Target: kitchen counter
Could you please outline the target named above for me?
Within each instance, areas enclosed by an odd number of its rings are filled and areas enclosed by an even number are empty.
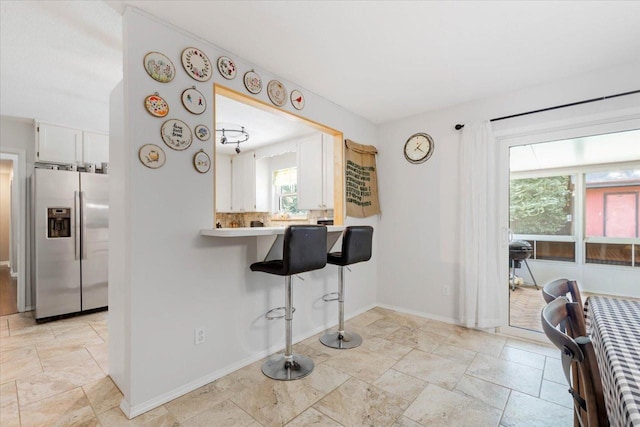
[[[228,238],[241,237],[256,237],[258,260],[267,260],[282,259],[284,235],[286,227],[282,226],[280,227],[247,227],[231,228],[201,229],[200,234],[204,236]],[[332,225],[327,227],[327,252],[329,252],[342,235],[345,226]]]
[[[206,229],[201,229],[200,234],[204,236],[219,237],[236,237],[259,236],[268,236],[283,235],[286,227],[281,226],[279,227],[250,227],[228,228]],[[335,225],[331,226],[327,226],[327,232],[329,233],[342,232],[345,228],[345,226],[338,226]]]

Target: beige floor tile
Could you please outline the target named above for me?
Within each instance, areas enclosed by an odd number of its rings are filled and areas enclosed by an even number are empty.
[[[423,425],[433,427],[441,426],[445,427],[454,426],[458,427],[497,426],[500,420],[501,412],[500,410],[466,396],[455,393],[432,384],[429,384],[425,389],[407,409],[404,413],[404,416],[418,422]]]
[[[15,382],[9,382],[0,386],[0,426],[5,427],[20,427],[20,420],[17,394]]]
[[[420,424],[404,416],[400,416],[392,426],[393,427],[425,427]]]
[[[104,377],[92,383],[87,384],[82,387],[96,414],[100,414],[114,408],[119,407],[123,396],[120,391],[109,377]]]
[[[211,408],[207,409],[203,412],[181,423],[182,427],[208,427],[212,426],[221,427],[260,427],[259,423],[244,411],[229,400],[225,400]]]
[[[87,329],[93,330],[88,323],[84,321],[67,322],[63,321],[56,321],[48,324],[56,337],[66,334],[77,332],[87,331]]]
[[[452,334],[458,331],[466,329],[462,327],[457,325],[437,321],[433,320],[429,320],[425,325],[421,327],[421,329],[437,334],[447,337]]]
[[[543,378],[546,380],[555,382],[563,385],[567,383],[561,361],[558,359],[548,357],[545,364],[544,369],[544,373]]]
[[[551,381],[543,380],[542,383],[540,395],[540,398],[547,401],[570,408],[573,408],[573,400],[572,396],[568,392],[568,388],[569,388],[567,384],[561,384]]]
[[[275,381],[263,375],[260,368],[262,360],[224,377],[216,381],[215,385],[225,393],[228,398],[263,425],[268,426],[281,426],[289,421],[323,396],[322,392],[301,381]]]
[[[37,356],[36,350],[36,346],[24,346],[26,347],[18,348],[13,350],[5,351],[0,351],[0,364],[12,361],[23,359],[30,357]]]
[[[3,337],[0,341],[0,348],[3,352],[32,346],[39,343],[55,340],[54,334],[48,329],[39,329],[35,328],[26,333],[16,335],[7,337]]]
[[[348,320],[349,324],[357,326],[365,326],[383,318],[383,315],[371,310],[368,311]]]
[[[362,336],[364,339],[368,339],[376,337],[385,338],[401,328],[400,325],[389,321],[385,318],[371,323],[367,325],[355,325],[351,323],[346,323],[346,330],[355,332]]]
[[[453,389],[464,373],[468,365],[416,350],[413,350],[393,366],[393,369],[428,382],[435,384],[448,389]]]
[[[405,355],[412,350],[412,348],[389,340],[377,337],[371,337],[373,338],[363,339],[362,348],[374,353],[380,354],[391,358],[395,360],[400,360]]]
[[[455,392],[459,392],[500,410],[504,410],[506,404],[510,393],[510,389],[468,375],[464,375],[460,380],[454,389]]]
[[[309,408],[298,416],[293,420],[286,425],[286,427],[306,427],[310,426],[325,427],[342,427],[342,425],[325,415],[313,408]]]
[[[491,355],[497,357],[501,352],[506,342],[506,338],[484,332],[467,329],[459,329],[454,332],[446,339],[445,343],[451,345],[464,348],[481,353]]]
[[[130,420],[125,416],[119,408],[114,408],[98,415],[98,418],[102,427],[177,427],[179,424],[174,415],[170,413],[163,405],[150,411],[136,417]]]
[[[106,376],[109,374],[109,368],[108,347],[108,343],[104,343],[90,346],[86,347],[87,350],[102,370]]]
[[[60,336],[54,340],[41,343],[36,345],[38,353],[43,360],[72,353],[84,349],[88,346],[105,344],[103,340],[96,333],[92,331],[94,336],[90,336],[76,335],[72,334]]]
[[[387,337],[388,340],[405,346],[418,349],[427,352],[431,352],[437,348],[446,338],[441,335],[436,334],[420,329],[413,329],[402,327]]]
[[[193,417],[223,402],[228,399],[228,395],[217,387],[214,382],[201,387],[171,401],[164,405],[180,422]]]
[[[505,346],[502,351],[499,357],[506,360],[539,369],[544,369],[545,358],[542,354],[534,353],[516,348],[515,347]]]
[[[4,317],[0,317],[0,332],[2,332],[6,331],[8,336],[9,327],[8,324],[8,320],[7,318],[3,316]]]
[[[0,364],[0,383],[4,384],[5,383],[14,381],[17,379],[22,378],[41,373],[43,372],[42,366],[37,355],[33,355],[26,358],[11,361]]]
[[[315,404],[314,408],[347,427],[374,426],[383,426],[390,425],[399,417],[403,410],[407,407],[408,403],[402,399],[357,379],[352,378]]]
[[[294,354],[299,354],[304,355],[312,359],[314,363],[319,364],[327,360],[333,356],[328,352],[334,350],[329,348],[325,346],[319,341],[313,341],[313,345],[307,345],[300,343],[294,345],[293,350]],[[339,354],[338,352],[334,352],[334,354]]]
[[[31,327],[36,325],[32,312],[27,312],[23,313],[20,313],[13,315],[7,317],[10,332],[12,335],[20,329]]]
[[[360,347],[348,350],[342,350],[342,353],[324,362],[325,364],[369,383],[373,382],[396,363],[396,360],[367,350]]]
[[[475,377],[537,397],[539,393],[542,377],[542,370],[537,369],[501,359],[485,355],[479,354],[469,367],[466,373]]]
[[[79,385],[71,381],[63,374],[50,374],[43,373],[21,378],[16,381],[17,390],[21,406],[28,405],[52,396],[75,389]]]
[[[93,322],[89,322],[92,327],[98,334],[103,340],[107,341],[108,337],[108,326],[105,319],[100,321]]]
[[[397,312],[392,312],[384,316],[386,320],[395,324],[401,327],[412,328],[422,328],[426,326],[431,320],[425,318],[405,313]]]
[[[459,347],[453,346],[448,344],[442,343],[436,349],[431,352],[432,354],[458,362],[467,365],[469,365],[477,355],[477,352]]]
[[[511,338],[509,338],[505,345],[534,353],[540,354],[549,357],[560,359],[561,355],[559,350],[554,346],[550,344],[535,343],[527,341]]]
[[[341,371],[323,363],[321,364],[316,364],[313,372],[306,377],[300,380],[303,384],[311,386],[311,387],[324,393],[329,393],[349,379],[349,375]]]
[[[35,426],[99,426],[98,421],[88,401],[81,388],[77,388],[70,391],[56,395],[29,405],[20,407],[22,427]]]
[[[571,409],[530,396],[516,391],[512,391],[503,415],[501,423],[504,427],[536,427],[565,426],[569,427],[573,425],[573,414]]]
[[[42,365],[46,374],[59,375],[64,375],[68,381],[80,386],[94,382],[104,377],[104,373],[86,349],[82,349],[77,351],[47,359],[42,360]]]
[[[422,391],[426,387],[427,382],[398,371],[390,369],[374,382],[373,385],[385,391],[395,395],[409,402],[415,399]]]

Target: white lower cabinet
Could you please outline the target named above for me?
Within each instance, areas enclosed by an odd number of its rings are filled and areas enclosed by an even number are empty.
[[[322,134],[303,139],[298,142],[298,205],[299,209],[320,210],[333,209],[334,205],[333,198],[333,166],[334,162],[333,149],[333,137]]]

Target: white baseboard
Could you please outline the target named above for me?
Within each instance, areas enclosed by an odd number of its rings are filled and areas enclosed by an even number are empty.
[[[11,279],[12,278],[16,278],[18,277],[18,273],[16,272],[10,272]]]
[[[377,304],[377,306],[383,308],[417,316],[446,323],[463,326],[457,319],[441,316],[435,315],[428,313],[404,308],[386,304]]]
[[[161,395],[140,404],[135,405],[131,405],[123,398],[120,405],[122,412],[130,419],[142,414],[190,392],[251,364],[283,349],[283,344],[277,344],[267,349],[251,355],[233,364],[212,372],[206,375]],[[324,331],[336,325],[338,322],[331,322],[313,329],[304,334],[294,337],[292,341],[296,343],[300,342],[316,334]],[[345,319],[349,319],[365,312],[375,307],[376,303],[371,305],[350,314]]]

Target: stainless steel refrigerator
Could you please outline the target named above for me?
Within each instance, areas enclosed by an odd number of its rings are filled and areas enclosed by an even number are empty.
[[[32,186],[33,232],[35,264],[34,275],[36,320],[41,321],[69,314],[105,308],[108,304],[108,175],[37,168],[34,172]]]

